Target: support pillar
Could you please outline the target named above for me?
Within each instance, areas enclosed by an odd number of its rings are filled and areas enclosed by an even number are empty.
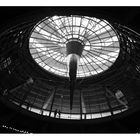
[[[43,109],[47,109],[47,108],[49,104],[53,98],[54,95],[52,93],[49,98],[49,99],[46,100],[43,106]]]
[[[81,89],[80,92],[80,119],[82,119],[82,113],[83,115],[82,108],[83,108],[82,105],[82,100],[81,93]]]
[[[77,40],[78,41],[69,41],[66,45],[67,61],[68,68],[69,72],[69,76],[70,88],[70,109],[72,110],[73,101],[74,89],[75,91],[76,78],[78,63],[80,56],[82,55],[83,49],[84,46]]]
[[[107,95],[107,88],[105,86],[105,93],[104,93],[107,103],[108,106],[110,110],[112,117],[114,115],[113,112],[113,110],[111,106],[110,101]]]
[[[53,93],[52,92],[53,98],[52,96],[52,101],[50,109],[49,116],[49,118],[51,114],[54,101],[56,92],[56,88],[55,86]]]

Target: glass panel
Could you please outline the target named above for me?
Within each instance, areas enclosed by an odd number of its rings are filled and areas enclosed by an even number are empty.
[[[101,114],[97,113],[98,114],[92,114],[92,118],[94,119],[97,118],[101,118],[102,117]]]
[[[86,119],[92,119],[92,114],[86,114]]]
[[[24,105],[20,106],[25,109],[28,107]]]
[[[80,119],[80,115],[77,115],[71,114],[71,119]]]
[[[48,116],[49,116],[49,112],[47,111],[43,111],[43,115]]]
[[[112,112],[115,114],[121,113],[121,110],[116,110]]]
[[[36,113],[40,114],[40,110],[35,108],[31,108],[31,111]]]
[[[111,115],[111,112],[104,112],[103,114],[102,112],[102,117],[106,117]]]
[[[63,114],[62,112],[61,117],[61,118],[66,119],[70,119],[70,114]]]

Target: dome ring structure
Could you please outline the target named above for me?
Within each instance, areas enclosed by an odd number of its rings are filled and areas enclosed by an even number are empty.
[[[68,77],[67,56],[66,51],[66,47],[69,42],[79,42],[84,48],[81,56],[79,60],[77,72],[77,78],[83,77],[87,77],[95,75],[105,71],[112,66],[118,57],[120,50],[120,46],[118,36],[114,29],[106,20],[100,19],[84,16],[73,15],[71,16],[57,16],[47,17],[35,25],[30,36],[29,42],[29,46],[30,52],[35,62],[44,69],[59,76]]]

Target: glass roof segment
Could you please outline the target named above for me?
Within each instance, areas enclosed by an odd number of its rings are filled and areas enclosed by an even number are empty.
[[[33,58],[41,67],[50,72],[60,76],[69,77],[68,71],[66,57],[67,59],[66,50],[66,44],[71,41],[75,41],[79,42],[84,45],[84,49],[80,58],[77,73],[77,77],[86,77],[98,74],[108,69],[116,60],[119,54],[120,50],[120,46],[118,38],[116,33],[112,26],[105,20],[84,16],[71,15],[73,16],[59,16],[47,17],[37,24],[34,28],[30,36],[29,45],[30,52]]]

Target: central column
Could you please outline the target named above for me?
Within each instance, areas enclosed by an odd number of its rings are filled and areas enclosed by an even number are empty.
[[[67,60],[67,64],[69,73],[70,89],[70,109],[72,109],[73,99],[74,92],[76,80],[77,70],[78,66],[78,62],[80,58],[80,57],[82,54],[84,46],[79,42],[77,41],[71,41],[67,43],[66,46]]]

